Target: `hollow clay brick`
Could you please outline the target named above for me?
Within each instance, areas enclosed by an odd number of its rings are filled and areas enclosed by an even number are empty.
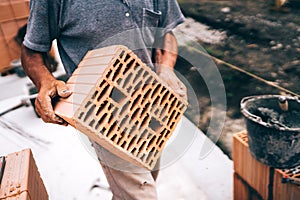
[[[39,173],[32,154],[30,149],[26,149],[19,152],[13,153],[6,156],[6,162],[3,177],[0,188],[0,200],[30,200],[34,199],[43,200],[48,200],[48,195],[42,180]]]
[[[249,149],[248,144],[247,131],[242,131],[242,132],[234,134],[233,139],[233,148],[232,155],[234,163],[234,171],[244,182],[248,184],[251,189],[256,191],[264,199],[269,199],[269,188],[268,190],[269,185],[273,185],[272,190],[272,199],[276,200],[295,199],[300,199],[300,166],[294,169],[288,169],[284,170],[278,169],[274,169],[274,175],[273,180],[274,181],[270,182],[270,173],[271,169],[270,167],[259,162],[251,155]],[[297,184],[293,183],[283,183],[282,181],[284,177],[291,178],[299,183]],[[238,196],[242,194],[236,194],[234,196]],[[239,181],[236,181],[237,184],[240,184]],[[235,189],[238,186],[234,186]]]
[[[18,30],[22,27],[27,23],[27,19],[29,15],[29,0],[1,0],[0,3],[0,50],[1,48],[0,55],[1,59],[0,60],[0,73],[7,71],[11,68],[10,63],[12,60],[20,58],[20,45],[15,41],[15,37],[17,34]]]
[[[70,89],[74,92],[69,98],[60,100],[55,109],[56,114],[60,116],[70,123],[70,124],[113,153],[131,162],[149,169],[153,169],[158,159],[165,144],[171,135],[184,112],[187,106],[186,101],[181,98],[162,82],[154,72],[147,66],[130,50],[123,46],[111,46],[89,51],[86,55],[66,84],[70,85]],[[83,96],[81,104],[79,101]]]

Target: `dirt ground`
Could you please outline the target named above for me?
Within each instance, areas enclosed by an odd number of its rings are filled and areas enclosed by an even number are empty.
[[[240,67],[265,79],[270,82],[283,87],[296,93],[300,94],[300,17],[299,13],[300,9],[300,0],[289,1],[279,10],[273,10],[274,2],[271,0],[220,1],[192,0],[179,0],[180,6],[186,17],[191,17],[200,22],[220,31],[226,31],[227,37],[222,43],[215,44],[198,41],[205,49],[209,54],[217,57],[225,61]],[[230,157],[231,153],[231,137],[234,132],[244,129],[245,127],[240,110],[240,102],[243,97],[252,95],[273,94],[287,94],[279,90],[239,72],[233,70],[223,65],[216,64],[222,76],[226,90],[227,108],[227,119],[219,145]],[[182,67],[178,69],[189,81],[197,94],[200,111],[200,116],[193,112],[193,104],[187,112],[187,116],[198,124],[199,128],[206,132],[210,119],[210,104],[209,95],[204,82],[194,75],[192,66],[179,59],[178,64]],[[195,119],[200,117],[200,123]]]

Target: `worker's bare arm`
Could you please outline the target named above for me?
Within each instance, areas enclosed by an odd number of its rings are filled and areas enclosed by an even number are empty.
[[[178,78],[174,72],[174,67],[176,63],[178,51],[178,46],[176,38],[172,32],[168,32],[163,38],[160,38],[158,42],[160,47],[156,49],[156,55],[155,59],[156,61],[156,72],[163,80],[167,84],[178,94],[182,97],[186,99],[187,99],[187,90],[185,86]]]
[[[63,81],[58,81],[51,73],[47,68],[45,64],[45,59],[46,53],[31,50],[22,45],[21,54],[22,65],[26,73],[38,89],[38,95],[35,102],[36,110],[39,115],[40,115],[44,122],[51,123],[66,125],[65,121],[59,117],[55,115],[52,105],[52,98],[56,96],[64,97],[68,97],[71,93]]]

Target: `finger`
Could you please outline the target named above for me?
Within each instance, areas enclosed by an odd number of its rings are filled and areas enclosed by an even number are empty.
[[[187,89],[185,85],[179,80],[177,82],[178,86],[178,90],[177,90],[179,95],[186,100],[187,100]]]
[[[59,96],[65,98],[71,95],[72,93],[72,91],[70,91],[67,85],[62,81],[57,81],[56,86],[57,92]]]
[[[52,123],[61,124],[65,123],[64,120],[63,120],[54,113],[53,108],[51,102],[51,98],[48,96],[43,97],[39,96],[38,96],[36,100],[36,105],[37,111],[43,120],[44,122],[48,123]]]

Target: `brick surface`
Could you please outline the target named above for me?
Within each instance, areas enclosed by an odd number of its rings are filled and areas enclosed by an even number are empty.
[[[152,70],[138,59],[136,55],[124,46],[111,46],[88,52],[72,76],[67,82],[71,87],[74,92],[68,99],[62,99],[55,108],[55,112],[60,116],[66,120],[73,126],[115,154],[138,165],[151,169],[154,167],[166,142],[170,137],[188,104],[162,82]]]
[[[237,173],[234,173],[234,192],[233,199],[236,200],[260,200],[262,199],[260,195],[247,184]]]
[[[293,169],[288,169],[284,170],[278,169],[274,169],[274,177],[270,177],[271,168],[270,167],[259,162],[251,155],[248,146],[248,140],[246,131],[242,131],[242,132],[234,134],[233,139],[233,150],[232,154],[234,163],[234,167],[235,173],[253,189],[259,193],[263,199],[269,199],[269,185],[273,185],[272,190],[272,200],[284,200],[289,199],[293,200],[300,199],[300,166]],[[288,183],[282,183],[283,178],[297,182],[298,184],[290,182]],[[270,180],[274,180],[271,183]]]
[[[27,19],[29,15],[29,0],[1,0],[0,3],[0,50],[1,48],[0,55],[1,59],[0,60],[0,73],[5,71],[11,68],[10,63],[12,60],[20,58],[20,45],[15,41],[15,37],[17,34],[18,30],[22,27],[27,23]]]
[[[32,154],[30,149],[26,149],[19,152],[13,153],[6,156],[6,164],[4,170],[3,178],[0,187],[0,200],[10,200],[14,199],[31,200],[35,199],[42,200],[48,200],[48,195],[42,180],[39,173]]]

